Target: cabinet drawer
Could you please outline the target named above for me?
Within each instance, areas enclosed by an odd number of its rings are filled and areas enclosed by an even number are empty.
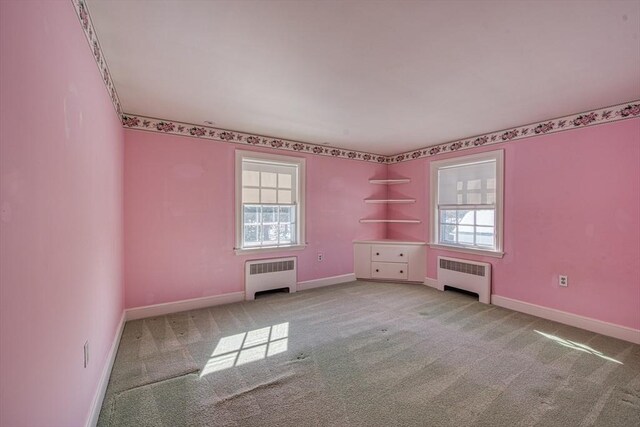
[[[371,251],[371,261],[390,262],[408,262],[409,251],[412,249],[406,246],[386,245],[373,245]]]
[[[373,262],[371,264],[371,278],[388,279],[393,279],[406,280],[408,277],[408,264],[406,263]]]

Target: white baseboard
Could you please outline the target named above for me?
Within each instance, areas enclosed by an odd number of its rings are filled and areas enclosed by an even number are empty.
[[[126,320],[135,320],[144,318],[164,315],[179,312],[204,308],[212,306],[238,302],[244,301],[245,292],[234,292],[219,295],[183,300],[146,306],[133,308],[125,310],[126,314]]]
[[[301,291],[315,288],[333,285],[343,283],[354,281],[357,279],[354,273],[350,273],[348,274],[340,275],[306,281],[300,282],[297,283],[297,290]]]
[[[99,416],[112,370],[115,359],[125,323],[125,312],[123,312],[115,335],[104,366],[101,374],[99,383],[92,402],[89,415],[86,424],[87,427],[95,427],[97,424]]]
[[[433,279],[428,277],[425,277],[424,281],[424,285],[437,289],[442,291],[443,289],[441,288],[437,279]]]
[[[640,330],[610,323],[554,309],[525,302],[496,295],[491,295],[491,303],[498,306],[525,313],[550,320],[609,336],[637,344],[640,344]]]

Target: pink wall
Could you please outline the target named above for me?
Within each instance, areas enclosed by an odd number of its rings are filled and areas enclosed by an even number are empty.
[[[364,162],[301,154],[306,160],[306,239],[310,245],[304,250],[255,255],[234,255],[234,154],[236,149],[252,149],[244,146],[127,129],[125,133],[125,270],[126,307],[134,307],[240,291],[244,290],[244,264],[245,260],[292,255],[298,257],[298,282],[353,272],[353,238],[378,238],[384,236],[385,226],[377,224],[359,224],[360,217],[381,215],[384,208],[379,205],[366,205],[362,200],[380,189],[368,183],[368,178],[385,177],[387,166]],[[317,262],[317,252],[324,252],[324,262]]]
[[[512,143],[430,158],[440,159],[502,148],[505,154],[505,202],[504,245],[506,254],[503,259],[488,258],[441,250],[428,250],[427,276],[436,279],[437,255],[444,255],[490,262],[493,266],[493,293],[502,296],[634,328],[640,328],[640,118],[531,138]],[[418,198],[418,204],[391,207],[390,214],[411,216],[424,219],[422,224],[415,226],[391,225],[388,229],[389,237],[428,240],[429,210],[429,158],[389,166],[389,175],[412,177],[412,183],[402,187],[403,191]],[[558,274],[568,274],[570,287],[560,289],[558,285]]]
[[[122,156],[123,132],[74,11],[71,2],[35,1],[31,2],[1,1],[0,6],[0,113],[1,117],[0,134],[1,183],[0,190],[0,349],[0,426],[79,426],[85,424],[123,309],[122,268]],[[90,341],[90,365],[83,369],[83,344]]]

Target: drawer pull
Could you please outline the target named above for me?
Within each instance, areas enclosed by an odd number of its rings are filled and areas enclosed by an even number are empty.
[[[381,254],[378,252],[377,251],[376,256],[379,256]]]
[[[400,254],[401,258],[403,255],[401,252]]]
[[[379,272],[379,269],[376,269],[376,272]]]
[[[403,273],[403,270],[400,270],[400,273]]]

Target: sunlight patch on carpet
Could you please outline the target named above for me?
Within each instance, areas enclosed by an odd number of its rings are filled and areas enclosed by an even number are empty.
[[[288,342],[289,322],[283,323],[221,338],[201,372],[200,377],[215,372],[263,359],[267,357],[286,352],[288,348]]]
[[[558,337],[554,335],[545,333],[537,330],[533,330],[537,333],[556,342],[561,345],[572,349],[592,354],[601,358],[605,360],[611,361],[622,365],[623,363],[617,360],[612,358],[605,355],[601,352],[590,347],[584,344],[579,343],[569,340]]]

